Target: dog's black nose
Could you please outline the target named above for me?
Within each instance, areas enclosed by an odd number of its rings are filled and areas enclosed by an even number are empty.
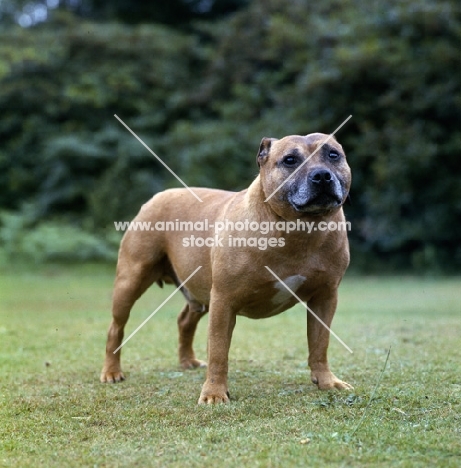
[[[309,176],[310,182],[317,184],[321,184],[330,183],[332,180],[332,175],[330,171],[324,169],[320,169],[313,171]]]

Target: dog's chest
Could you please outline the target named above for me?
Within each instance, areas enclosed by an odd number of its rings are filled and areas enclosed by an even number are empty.
[[[306,300],[305,293],[306,277],[301,275],[294,275],[268,283],[256,288],[249,294],[244,306],[238,314],[252,318],[266,318],[280,313],[294,306],[300,300]]]

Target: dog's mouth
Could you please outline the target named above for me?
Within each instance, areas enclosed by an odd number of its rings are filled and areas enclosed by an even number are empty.
[[[297,213],[311,215],[325,215],[341,206],[343,202],[344,195],[344,189],[338,177],[332,172],[323,168],[316,168],[311,171],[305,181],[300,180],[296,181],[289,187],[288,194],[288,201]]]
[[[341,206],[342,205],[342,201],[337,195],[333,194],[322,193],[310,199],[309,199],[304,202],[300,202],[300,200],[289,200],[294,209],[299,212],[314,215],[321,215]]]

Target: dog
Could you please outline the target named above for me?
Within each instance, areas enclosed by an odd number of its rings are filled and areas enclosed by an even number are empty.
[[[320,229],[321,224],[331,226],[345,221],[343,206],[348,196],[351,182],[351,173],[342,147],[334,137],[319,133],[304,136],[292,135],[280,139],[262,138],[257,157],[259,173],[249,188],[239,192],[202,188],[192,188],[202,204],[186,189],[171,189],[158,193],[143,206],[133,222],[188,222],[193,226],[192,234],[179,230],[161,230],[127,231],[121,241],[113,295],[112,320],[108,333],[105,362],[100,378],[101,382],[118,382],[125,379],[120,363],[120,350],[114,353],[122,343],[125,326],[134,303],[154,282],[181,285],[197,268],[202,267],[180,288],[187,301],[177,320],[179,331],[179,358],[182,368],[208,367],[198,404],[228,403],[230,397],[228,389],[228,355],[237,315],[257,319],[271,317],[290,308],[298,302],[286,286],[316,314],[307,313],[308,362],[312,381],[320,389],[352,389],[351,385],[337,378],[330,370],[327,358],[331,323],[337,306],[338,287],[349,263],[349,244],[345,230]],[[193,351],[193,340],[198,321],[209,311],[207,352],[208,363],[198,360]],[[191,240],[204,235],[200,228],[204,220],[229,229],[222,230],[209,241],[191,246]],[[269,227],[271,239],[266,249],[256,242],[262,237],[259,232],[241,230],[244,220],[250,227],[258,223]],[[302,221],[315,226],[309,233],[300,229],[280,231],[277,223],[298,223]],[[239,238],[239,246],[231,242]]]

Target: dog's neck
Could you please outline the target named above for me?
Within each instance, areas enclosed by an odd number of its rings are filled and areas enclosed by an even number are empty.
[[[283,219],[273,211],[269,203],[265,203],[266,196],[263,190],[259,174],[245,192],[244,199],[244,205],[248,218],[259,218],[267,220],[272,219],[281,220]]]

